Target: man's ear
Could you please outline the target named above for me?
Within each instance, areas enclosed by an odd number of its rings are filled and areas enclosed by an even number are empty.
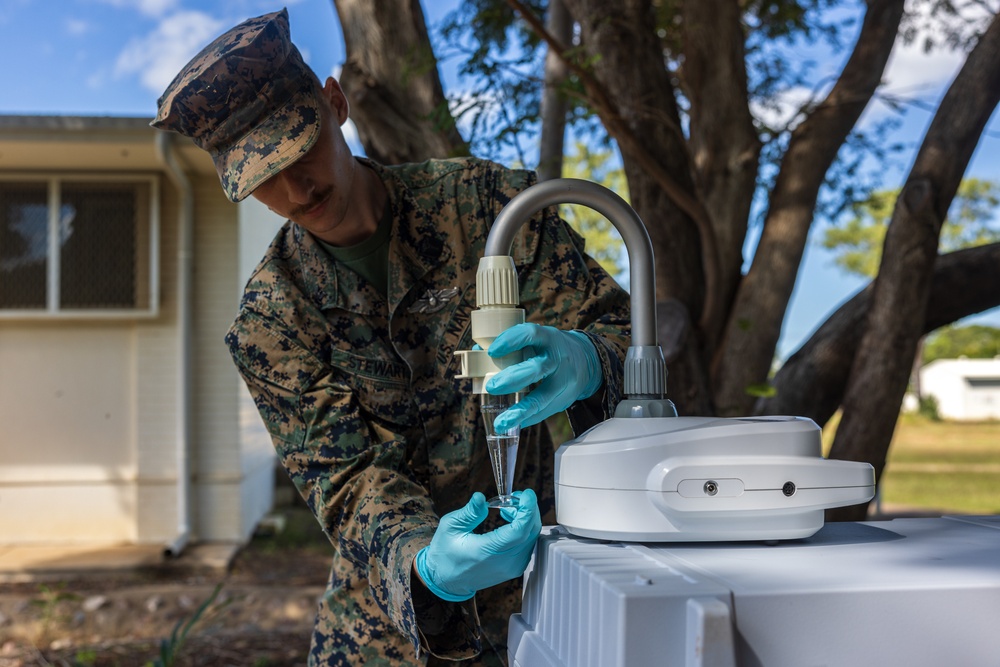
[[[349,103],[338,81],[332,77],[328,77],[324,85],[323,90],[324,96],[330,104],[338,119],[338,124],[343,125],[349,117]]]

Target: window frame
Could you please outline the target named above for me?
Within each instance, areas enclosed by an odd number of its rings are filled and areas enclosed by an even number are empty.
[[[150,319],[160,316],[160,177],[154,173],[88,172],[50,172],[34,174],[0,172],[0,183],[45,183],[47,188],[47,229],[48,235],[45,308],[5,308],[0,304],[0,320],[30,320],[34,319],[55,320],[107,320]],[[144,279],[149,291],[148,295],[137,295],[137,302],[145,300],[148,306],[127,308],[73,308],[60,306],[60,230],[61,184],[66,182],[125,183],[146,184],[149,190],[148,228],[145,233],[148,237],[148,275]]]

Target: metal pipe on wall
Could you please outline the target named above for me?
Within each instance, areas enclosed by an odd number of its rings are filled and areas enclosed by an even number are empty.
[[[191,475],[190,448],[193,437],[192,395],[194,387],[192,370],[193,362],[193,251],[194,199],[192,186],[176,158],[173,148],[171,133],[158,132],[156,136],[156,154],[165,167],[168,175],[180,195],[178,219],[177,315],[178,321],[177,418],[176,437],[177,497],[177,536],[165,546],[164,553],[171,557],[178,557],[191,539],[191,526],[190,479]]]

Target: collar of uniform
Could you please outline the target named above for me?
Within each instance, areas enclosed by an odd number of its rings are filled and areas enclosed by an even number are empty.
[[[356,273],[337,263],[312,235],[293,223],[292,230],[299,256],[302,283],[304,290],[319,309],[340,309],[363,314],[373,314],[383,300],[376,289]]]
[[[414,288],[426,289],[422,279],[436,267],[448,262],[453,254],[439,220],[433,214],[425,211],[412,195],[405,182],[398,178],[392,169],[363,158],[357,158],[374,170],[384,182],[389,197],[387,205],[393,208],[393,224],[390,239],[389,255],[388,304],[390,313],[395,311]]]
[[[422,215],[421,207],[410,194],[408,188],[393,174],[392,170],[365,158],[355,158],[374,170],[384,182],[388,193],[387,205],[392,208],[393,224],[390,238],[388,296],[389,312],[393,312],[413,288],[420,287],[422,278],[436,266],[448,261],[452,254],[444,233],[438,230],[435,219],[429,215]],[[312,236],[299,228],[295,231],[301,255],[304,282],[314,302],[322,309],[337,308],[363,314],[370,314],[376,311],[383,300],[381,295],[353,272],[337,264]]]

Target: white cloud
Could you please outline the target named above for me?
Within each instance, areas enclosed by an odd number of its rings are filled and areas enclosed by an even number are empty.
[[[914,96],[937,95],[954,76],[965,60],[965,54],[944,49],[937,49],[929,53],[923,52],[922,43],[915,42],[907,45],[897,42],[888,62],[883,78],[884,85],[882,92],[893,95]]]
[[[91,23],[83,19],[67,18],[65,21],[65,29],[68,34],[75,36],[83,35],[89,32],[93,27]]]
[[[460,134],[465,137],[473,136],[474,130],[473,124],[477,113],[482,115],[480,119],[487,127],[506,121],[502,116],[503,109],[499,93],[491,92],[484,94],[477,94],[465,89],[453,91],[449,98],[449,109],[456,122]]]
[[[102,90],[106,82],[107,77],[105,71],[102,69],[91,73],[91,74],[85,78],[85,83],[88,89],[94,91],[98,91]]]
[[[155,17],[161,17],[177,7],[179,0],[96,0],[119,9],[133,9],[146,16]]]
[[[936,3],[908,0],[906,7],[908,18],[917,29],[917,35],[908,45],[898,38],[883,76],[884,87],[882,91],[895,96],[935,98],[941,95],[964,63],[967,54],[960,50],[954,50],[944,45],[947,30],[952,30],[971,36],[977,23],[984,30],[988,20],[1000,7],[996,0],[987,0],[981,4],[968,3],[960,7],[958,16],[953,16],[943,10],[933,14]],[[929,52],[925,52],[924,45],[928,38],[937,45]]]
[[[19,11],[27,7],[31,4],[31,0],[0,0],[0,25],[6,25],[15,22]]]
[[[782,128],[787,125],[791,130],[802,118],[797,118],[803,106],[811,100],[816,101],[821,100],[828,91],[822,90],[818,95],[812,90],[802,86],[797,86],[779,92],[763,104],[759,101],[751,101],[751,112],[753,117],[771,128]]]
[[[165,18],[151,34],[129,40],[119,55],[115,67],[116,75],[137,75],[142,86],[158,95],[165,89],[184,65],[202,48],[223,31],[226,26],[224,22],[198,11],[182,11]]]

